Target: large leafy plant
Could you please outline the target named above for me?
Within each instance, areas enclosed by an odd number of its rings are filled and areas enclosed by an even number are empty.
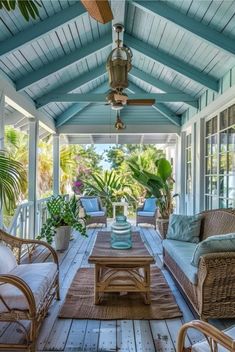
[[[85,189],[85,193],[89,195],[99,196],[107,208],[108,214],[110,217],[112,214],[112,202],[122,201],[120,200],[123,198],[129,202],[135,201],[130,183],[126,181],[124,177],[119,175],[115,170],[110,171],[106,170],[102,175],[97,173],[91,174],[89,179],[84,181]]]
[[[0,150],[0,209],[3,205],[9,212],[15,209],[18,198],[22,190],[24,189],[27,182],[27,177],[26,172],[23,166],[20,162],[14,160],[10,157],[3,151]]]
[[[77,201],[75,197],[73,197],[69,200],[66,200],[64,196],[58,195],[60,196],[52,197],[47,203],[47,208],[49,215],[45,223],[42,228],[40,236],[38,236],[38,239],[45,239],[50,245],[52,242],[57,228],[61,226],[70,226],[74,229],[80,232],[81,235],[86,236],[86,229],[85,218],[79,218],[79,206]]]
[[[156,197],[161,217],[165,219],[169,218],[169,217],[173,210],[173,197],[176,195],[173,195],[173,187],[174,181],[172,175],[172,167],[168,160],[161,158],[156,161],[156,167],[157,171],[156,174],[151,173],[144,170],[140,168],[140,165],[136,162],[129,162],[129,166],[132,172],[133,177],[146,189],[148,195],[151,196],[151,195]]]

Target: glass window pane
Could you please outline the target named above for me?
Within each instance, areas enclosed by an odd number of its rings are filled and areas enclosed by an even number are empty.
[[[230,152],[226,154],[228,154],[228,173],[231,174],[231,173],[233,174],[234,173],[235,175],[235,154],[234,152]]]
[[[233,176],[229,176],[228,179],[228,198],[232,198],[235,199],[235,175],[231,175]]]
[[[206,174],[211,174],[211,157],[207,157],[206,160]]]
[[[235,151],[235,127],[228,129],[228,150],[231,151]]]
[[[227,176],[221,176],[223,177],[219,177],[219,195],[225,197],[227,197]]]
[[[229,199],[228,202],[228,207],[231,208],[235,208],[235,199]]]
[[[213,176],[211,180],[211,194],[213,195],[217,195],[217,176]]]
[[[216,154],[218,149],[217,135],[213,135],[211,138],[211,143],[212,147],[211,145],[212,150],[212,154]]]
[[[218,165],[217,160],[217,156],[215,156],[211,158],[211,166],[212,164],[211,169],[211,173],[213,174],[217,174],[217,163]]]
[[[219,157],[219,174],[226,174],[227,172],[227,153],[225,154],[220,154]]]
[[[229,126],[234,125],[235,123],[235,104],[233,105],[228,109],[229,121]]]
[[[224,110],[224,111],[220,113],[220,129],[224,129],[228,127],[228,109]]]
[[[207,176],[206,175],[205,182],[205,193],[210,194],[211,194],[211,177]]]
[[[211,137],[210,137],[206,139],[206,155],[210,155],[211,153]]]
[[[226,203],[228,203],[226,199],[219,199],[219,208],[227,208],[228,206],[228,204]]]
[[[208,136],[212,134],[212,119],[206,122],[206,136]]]
[[[224,131],[220,133],[220,149],[219,147],[220,152],[226,152],[227,150],[227,131]]]
[[[217,209],[218,207],[218,198],[216,197],[212,197],[211,208],[212,209]]]
[[[217,116],[213,118],[212,121],[212,134],[217,133],[217,119],[218,121]]]

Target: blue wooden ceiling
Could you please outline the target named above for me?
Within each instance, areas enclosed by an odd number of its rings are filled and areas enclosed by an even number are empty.
[[[223,0],[171,0],[169,1],[126,1],[124,21],[125,29],[124,42],[133,49],[133,71],[130,72],[129,79],[133,86],[144,91],[153,93],[166,92],[180,92],[192,97],[192,102],[172,102],[161,104],[156,103],[157,110],[150,107],[126,107],[122,112],[128,124],[144,123],[149,124],[170,124],[180,120],[181,114],[187,109],[189,104],[195,104],[196,100],[208,87],[214,90],[218,89],[218,80],[235,65],[235,50],[231,44],[235,37],[235,1]],[[63,0],[41,0],[40,19],[27,23],[18,12],[9,13],[4,10],[0,12],[0,69],[16,84],[16,89],[32,98],[42,111],[56,120],[60,124],[97,124],[107,124],[113,114],[108,107],[104,105],[51,102],[49,94],[60,91],[81,93],[96,92],[104,92],[108,91],[107,75],[105,71],[105,63],[112,46],[112,36],[111,23],[104,25],[98,23],[89,16],[79,1]],[[120,0],[111,0],[111,5],[114,13],[120,4]],[[44,102],[41,106],[40,99]]]

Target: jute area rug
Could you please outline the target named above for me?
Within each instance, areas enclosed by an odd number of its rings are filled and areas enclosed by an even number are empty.
[[[67,294],[66,298],[59,315],[60,318],[89,319],[102,320],[131,319],[144,319],[148,320],[153,319],[165,319],[183,316],[168,285],[161,271],[156,266],[151,269],[151,305],[145,305],[141,294],[135,293],[122,294],[116,293],[111,293],[105,294],[101,304],[97,305],[93,304],[94,296],[94,272],[93,268],[80,268],[75,276]]]

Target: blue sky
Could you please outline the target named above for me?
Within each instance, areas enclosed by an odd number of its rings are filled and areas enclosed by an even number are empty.
[[[103,154],[104,151],[108,149],[110,149],[108,148],[114,145],[108,144],[97,144],[96,143],[95,148],[98,154]],[[110,164],[104,160],[102,160],[101,164],[103,168],[103,169],[108,170],[110,170]]]

